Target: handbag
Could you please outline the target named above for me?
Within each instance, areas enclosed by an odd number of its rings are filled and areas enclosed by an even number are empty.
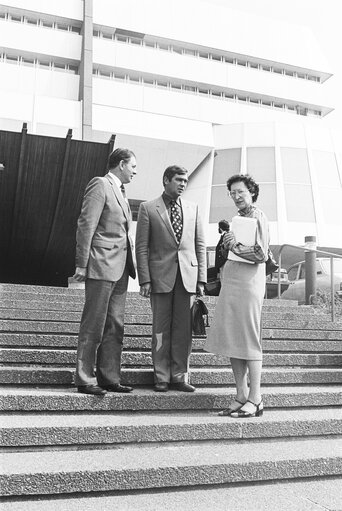
[[[196,298],[193,305],[191,310],[192,316],[192,329],[194,335],[206,335],[206,329],[209,325],[208,318],[208,311],[207,307],[204,302],[200,298]],[[206,323],[204,320],[204,316],[206,316]]]
[[[279,266],[276,261],[271,250],[269,248],[268,251],[268,258],[265,265],[266,275],[268,275],[278,270],[279,268]]]

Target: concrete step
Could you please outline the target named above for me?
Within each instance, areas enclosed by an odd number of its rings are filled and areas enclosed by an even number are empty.
[[[75,365],[76,361],[76,350],[50,349],[1,348],[0,351],[0,364],[8,364],[63,365]],[[263,367],[271,366],[284,367],[282,366],[317,367],[327,367],[342,366],[342,354],[332,353],[321,353],[317,354],[303,353],[283,353],[279,354],[273,353],[265,353],[263,359]],[[190,365],[193,367],[201,366],[212,367],[230,366],[230,358],[219,356],[208,353],[192,352],[190,359]],[[152,367],[152,357],[149,352],[124,351],[122,355],[122,367]]]
[[[65,366],[57,368],[31,365],[29,366],[16,366],[2,366],[0,369],[0,384],[13,385],[19,384],[26,385],[69,385],[73,384],[74,378],[74,368]],[[261,380],[262,384],[268,385],[314,384],[318,383],[333,384],[342,383],[342,371],[338,368],[287,368],[274,368],[266,367],[263,371]],[[231,369],[221,368],[209,369],[193,368],[191,371],[191,384],[203,386],[214,385],[218,386],[223,385],[234,385],[234,379]],[[139,385],[153,385],[153,373],[152,368],[131,369],[123,368],[121,375],[121,382],[124,384]]]
[[[7,320],[36,321],[70,322],[80,323],[82,311],[37,310],[17,308],[0,308],[0,320]],[[307,322],[309,319],[313,321],[317,320],[322,321],[321,315],[314,314],[314,310],[299,314],[296,310],[290,312],[286,310],[273,312],[268,309],[264,309],[262,315],[262,320],[287,321],[294,321],[301,320]],[[149,309],[141,313],[131,308],[132,313],[126,310],[125,317],[125,324],[152,324],[152,314]],[[209,321],[213,315],[213,311],[209,311]]]
[[[39,300],[28,300],[26,299],[18,300],[2,298],[0,302],[0,309],[12,309],[44,311],[75,312],[82,312],[84,303],[84,300],[67,300],[63,301]],[[300,306],[292,305],[289,307],[283,304],[282,306],[276,305],[272,302],[263,304],[263,311],[276,313],[281,315],[283,313],[293,313],[301,315],[325,315],[321,311],[310,306]],[[149,301],[144,301],[132,303],[129,297],[127,298],[125,311],[129,314],[151,314],[151,309]],[[215,307],[215,303],[208,303],[206,299],[204,300],[211,315]]]
[[[285,338],[274,338],[275,333],[284,334],[287,332],[283,331],[263,330],[263,349],[264,353],[269,352],[303,352],[307,353],[311,352],[318,353],[331,352],[338,353],[342,353],[342,344],[341,340],[328,340],[334,337],[334,332],[328,332],[328,338],[322,340],[321,335],[315,335],[315,332],[303,332],[303,339],[299,338],[291,338],[288,340]],[[77,348],[77,334],[68,335],[27,333],[0,333],[0,346],[7,347],[18,347],[22,348],[29,347],[60,348]],[[124,340],[124,349],[133,350],[151,350],[151,337],[136,337],[126,336]],[[205,343],[205,337],[195,337],[193,340],[193,351],[202,350]]]
[[[59,414],[79,413],[83,414],[90,411],[102,414],[127,411],[157,411],[167,413],[181,411],[201,411],[206,410],[213,411],[227,408],[235,394],[234,388],[225,388],[203,387],[197,388],[196,392],[189,394],[175,391],[171,391],[162,394],[153,392],[152,388],[135,388],[133,393],[127,394],[108,393],[103,397],[80,394],[75,388],[64,388],[56,387],[43,388],[1,387],[0,392],[0,409],[2,413],[26,412],[43,413],[53,412]],[[304,408],[317,407],[322,408],[342,406],[342,390],[341,385],[325,386],[327,385],[305,385],[273,387],[263,386],[262,390],[265,409],[273,409]]]
[[[1,495],[6,496],[60,494],[79,492],[104,492],[161,488],[194,487],[200,485],[225,484],[241,482],[263,481],[304,477],[312,477],[342,474],[342,439],[318,439],[311,440],[292,440],[275,442],[261,441],[254,443],[249,440],[237,443],[200,444],[194,443],[189,446],[182,445],[149,447],[126,447],[122,449],[96,449],[77,451],[61,451],[6,453],[1,455],[0,473]]]
[[[188,511],[207,511],[213,509],[213,502],[215,511],[274,511],[276,505],[277,511],[316,511],[331,510],[340,511],[342,499],[342,478],[338,476],[296,480],[292,479],[284,481],[266,481],[262,483],[236,484],[232,483],[217,488],[213,486],[199,486],[186,491],[174,489],[167,491],[153,490],[147,491],[120,492],[109,495],[57,497],[46,496],[32,497],[20,503],[15,497],[12,502],[7,499],[2,504],[2,511],[50,511],[105,511],[109,510],[130,511],[169,511],[179,509],[184,509]],[[19,508],[23,503],[25,507]]]
[[[21,413],[17,415],[5,414],[1,415],[0,438],[0,447],[13,449],[34,448],[49,446],[62,449],[66,446],[76,450],[83,445],[105,448],[109,445],[118,445],[132,443],[150,443],[206,441],[224,441],[231,440],[299,437],[340,435],[342,430],[342,409],[326,408],[327,409],[270,410],[266,410],[262,418],[256,417],[247,421],[219,416],[213,412],[203,412],[191,415],[182,413],[173,416],[161,414],[127,413],[100,415],[96,414],[80,415],[66,415]]]
[[[57,321],[53,322],[44,321],[12,320],[0,320],[0,332],[21,332],[54,333],[78,333],[79,328],[79,324],[74,322],[61,322]],[[306,319],[292,321],[265,319],[263,322],[263,329],[281,329],[289,331],[294,330],[306,330],[313,331],[320,330],[323,336],[326,331],[336,332],[342,336],[342,325],[335,323],[317,320],[312,320]],[[125,335],[142,335],[144,336],[153,334],[151,325],[141,324],[129,324],[125,326]]]

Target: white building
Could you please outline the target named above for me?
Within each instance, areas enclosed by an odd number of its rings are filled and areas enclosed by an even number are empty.
[[[230,219],[234,212],[227,196],[225,182],[233,173],[250,172],[261,185],[259,204],[269,217],[272,244],[293,243],[302,244],[305,235],[316,235],[320,246],[342,247],[342,169],[337,134],[328,128],[325,119],[334,108],[325,91],[325,83],[332,75],[309,29],[284,24],[200,1],[160,0],[8,0],[0,6],[0,129],[20,131],[23,122],[27,122],[29,133],[66,137],[67,129],[72,128],[74,138],[107,142],[111,134],[117,134],[115,145],[133,148],[138,160],[138,174],[128,189],[129,198],[143,200],[157,196],[162,190],[161,177],[166,166],[175,163],[187,167],[191,174],[186,197],[199,203],[207,226],[207,245],[217,243],[217,222],[223,218]]]

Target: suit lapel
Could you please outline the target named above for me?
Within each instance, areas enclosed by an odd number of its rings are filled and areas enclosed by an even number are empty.
[[[173,229],[171,223],[168,211],[165,205],[164,201],[162,197],[160,197],[157,202],[156,205],[156,209],[161,218],[168,230],[170,234],[177,244],[177,240]]]
[[[105,177],[107,178],[111,186],[113,192],[115,196],[123,210],[125,216],[129,224],[131,221],[131,214],[130,209],[128,204],[123,197],[121,192],[114,181],[107,175]]]

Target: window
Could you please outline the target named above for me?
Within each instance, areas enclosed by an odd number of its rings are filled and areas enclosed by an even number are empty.
[[[6,62],[9,63],[17,64],[18,62],[18,58],[19,57],[15,56],[6,55]]]
[[[224,98],[230,100],[235,100],[235,95],[232,93],[224,93]]]
[[[21,23],[22,21],[22,17],[20,16],[14,15],[10,15],[9,14],[10,18],[11,21]]]
[[[140,78],[136,76],[129,76],[129,81],[133,83],[138,83],[140,82]]]
[[[262,65],[262,70],[269,72],[271,71],[271,67],[266,65]]]
[[[238,97],[238,101],[245,102],[247,101],[247,97],[243,96],[239,96],[238,94],[237,99]]]
[[[243,60],[237,60],[237,65],[245,67],[247,66],[247,62]]]
[[[138,45],[142,45],[142,39],[138,38],[131,38],[130,42],[132,43],[130,44]]]
[[[156,47],[156,43],[154,42],[148,41],[144,41],[145,48],[146,47],[154,48]]]
[[[274,73],[279,74],[283,74],[283,69],[279,68],[275,68],[274,66],[273,71]]]
[[[67,67],[67,71],[68,71],[73,74],[78,74],[78,68],[77,66],[69,65]]]
[[[37,26],[38,22],[38,20],[37,19],[29,18],[25,18],[26,23],[30,25],[34,25]]]
[[[56,22],[56,28],[59,30],[68,31],[69,29],[68,25],[58,22],[57,24]]]
[[[167,81],[157,80],[157,86],[159,87],[166,88],[168,87],[168,83]]]
[[[199,94],[206,95],[210,94],[209,93],[209,90],[204,88],[198,88],[198,90]]]
[[[71,29],[72,32],[79,34],[81,33],[81,27],[72,26]]]
[[[117,34],[115,37],[115,38],[118,42],[122,42],[127,43],[128,41],[128,37],[121,35]]]
[[[221,62],[222,61],[222,57],[219,55],[212,54],[211,57],[212,60]]]
[[[53,28],[54,26],[53,22],[46,21],[42,20],[41,22],[41,26],[45,27],[46,28]]]
[[[115,71],[115,76],[114,74],[115,80],[121,81],[125,81],[126,79],[126,75],[121,73],[116,73]]]
[[[154,84],[154,80],[151,78],[144,78],[143,82],[145,86],[146,85],[149,86],[153,86]]]
[[[259,69],[259,64],[251,62],[250,61],[249,66],[250,68],[255,69]]]
[[[94,30],[93,32],[93,36],[96,37],[100,37],[100,31],[98,30]]]
[[[54,63],[53,64],[53,69],[57,71],[63,71],[65,70],[65,66],[64,64]]]
[[[285,70],[285,75],[288,76],[294,76],[294,72],[289,70]]]
[[[212,97],[217,98],[221,98],[221,92],[217,91],[214,91],[214,89],[211,93]]]
[[[190,92],[195,93],[196,91],[196,87],[187,85],[183,85],[182,87],[182,91],[183,90],[187,92]]]
[[[230,64],[234,64],[234,58],[229,57],[225,57],[224,60],[225,62]]]
[[[22,58],[22,62],[25,66],[29,66],[33,67],[35,62],[34,59]]]
[[[255,104],[259,104],[260,102],[260,100],[255,98],[250,98],[249,101],[250,103]]]
[[[199,57],[202,58],[209,59],[209,53],[205,52],[199,52]]]
[[[113,34],[111,33],[106,32],[102,32],[102,37],[103,39],[112,40],[113,38]]]
[[[167,51],[169,50],[169,46],[167,44],[163,44],[159,43],[158,46],[159,49],[162,50]]]
[[[172,52],[182,55],[183,51],[184,50],[180,47],[176,46],[172,46]]]
[[[181,84],[177,84],[173,83],[172,85],[171,83],[171,88],[172,90],[176,90],[180,91],[182,88]]]
[[[183,49],[183,54],[186,55],[195,56],[197,55],[197,51],[192,49],[186,48]]]

